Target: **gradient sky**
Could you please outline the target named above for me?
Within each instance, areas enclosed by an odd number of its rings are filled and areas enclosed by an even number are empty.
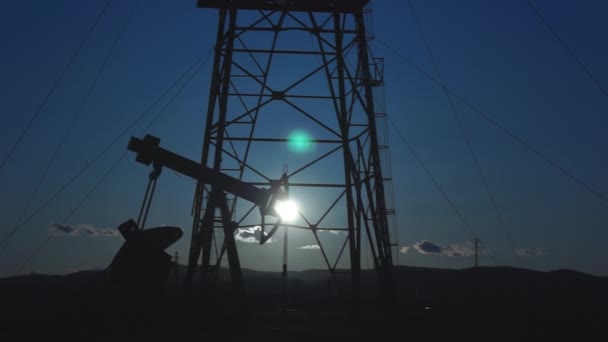
[[[516,251],[511,250],[442,89],[381,44],[380,40],[436,78],[436,74],[406,0],[373,0],[373,32],[378,41],[370,42],[375,56],[385,57],[386,111],[492,254],[497,264],[544,270],[567,268],[607,276],[608,205],[489,123],[455,98],[454,102],[504,219]],[[608,162],[607,155],[608,99],[523,0],[418,0],[412,2],[447,87],[598,191],[608,196]],[[218,12],[196,8],[194,0],[142,0],[66,142],[25,216],[29,216],[141,113],[187,68],[214,43]],[[141,135],[165,100],[123,137],[102,158],[16,234],[0,259],[0,277],[15,274],[29,255],[52,233],[52,224],[68,224],[79,227],[78,235],[54,237],[25,268],[24,272],[62,273],[107,266],[123,240],[102,233],[137,215],[150,171],[128,154],[83,205],[64,223],[64,219],[107,170],[123,155],[130,135]],[[0,2],[0,30],[3,52],[0,56],[0,157],[5,157],[67,63],[105,2],[101,0],[20,1],[8,0]],[[0,236],[4,237],[14,228],[27,201],[135,1],[114,1],[14,154],[0,171]],[[394,128],[389,128],[389,140],[398,225],[399,263],[403,265],[459,268],[471,266],[471,235],[410,153]],[[608,87],[608,26],[605,22],[608,4],[599,0],[539,0],[534,2],[554,29],[603,86]],[[211,66],[209,60],[152,126],[149,132],[162,138],[162,145],[194,160],[200,155]],[[189,239],[194,182],[167,170],[161,177],[148,225],[177,225],[185,230],[184,238],[168,250],[186,260]],[[266,270],[281,270],[281,243],[261,246],[238,243],[244,267]],[[323,268],[319,250],[300,248],[314,244],[311,234],[290,234],[290,269]],[[488,256],[481,256],[482,265],[494,265]],[[364,267],[369,266],[368,253],[363,252]]]

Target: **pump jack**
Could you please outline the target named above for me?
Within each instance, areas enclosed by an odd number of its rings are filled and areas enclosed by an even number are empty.
[[[285,199],[286,193],[281,190],[281,186],[287,182],[285,178],[271,182],[268,189],[259,188],[167,150],[160,147],[160,139],[151,135],[146,135],[143,140],[135,137],[131,138],[127,148],[137,154],[136,161],[148,165],[152,164],[154,169],[150,176],[151,182],[156,180],[163,167],[168,168],[211,186],[211,200],[214,207],[220,210],[225,237],[227,253],[233,289],[236,293],[244,294],[244,286],[234,233],[237,228],[237,223],[231,220],[225,192],[233,194],[257,205],[263,221],[266,216],[273,216],[279,218],[270,233],[264,233],[264,222],[262,222],[261,244],[270,238],[281,224],[281,220],[274,208],[276,201]],[[165,269],[165,258],[149,258],[148,255],[157,255],[179,239],[182,234],[181,229],[174,227],[159,227],[145,230],[137,225],[132,219],[120,225],[120,231],[126,241],[110,266],[110,270],[122,281],[139,273],[143,278],[150,279],[149,275],[142,274],[142,269],[150,270],[148,274],[158,274],[158,269]],[[185,285],[190,285],[196,265],[190,265],[186,276]],[[205,227],[208,234],[212,234],[213,226]],[[141,268],[140,262],[144,263],[150,267]],[[153,267],[156,259],[158,268]],[[207,273],[202,269],[202,277]],[[170,272],[161,272],[167,276]]]

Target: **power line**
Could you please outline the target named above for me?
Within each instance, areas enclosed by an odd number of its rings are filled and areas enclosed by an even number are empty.
[[[136,118],[116,137],[101,151],[72,177],[65,183],[49,198],[37,209],[21,223],[12,230],[10,234],[3,239],[0,244],[4,244],[3,249],[0,250],[0,257],[5,250],[9,240],[26,224],[34,217],[50,204],[56,198],[89,169],[106,153],[145,116],[178,84],[191,72],[196,69],[197,65],[202,64],[210,55],[211,48],[208,51],[200,56],[195,63],[189,66],[187,70],[179,76],[177,80],[172,83],[151,105]]]
[[[122,39],[130,21],[140,0],[136,0],[131,9],[128,16],[119,32],[116,36],[111,46],[86,93],[73,115],[66,131],[61,138],[45,168],[37,184],[26,201],[26,204],[20,214],[16,224],[18,226],[28,210],[32,202],[45,180],[51,168],[54,164],[59,153],[62,149],[74,126],[78,119],[81,115],[84,107],[92,94],[107,64],[113,55],[120,40]]]
[[[184,89],[192,80],[198,73],[202,67],[210,57],[212,52],[213,52],[213,48],[209,48],[204,54],[202,59],[198,59],[196,65],[193,69],[190,69],[191,73],[177,91],[172,97],[150,122],[143,131],[145,133],[149,131],[150,129],[174,101],[181,93]]]
[[[479,109],[447,87],[410,60],[405,57],[380,39],[376,40],[413,68],[445,90],[491,124],[500,130],[508,136],[525,147],[536,155],[542,160],[559,171],[592,194],[603,202],[608,204],[608,198],[597,190],[592,187],[548,157],[530,144],[516,135]]]
[[[540,11],[534,4],[531,0],[526,0],[525,2],[535,14],[540,23],[546,27],[554,37],[562,46],[569,54],[573,59],[581,68],[591,80],[595,85],[603,94],[604,96],[608,97],[608,92],[590,70],[582,61],[577,55],[573,49],[565,42],[557,32],[549,23]]]
[[[103,182],[123,159],[127,155],[127,151],[125,151],[122,156],[118,159],[96,183],[85,195],[78,203],[76,207],[74,207],[62,221],[64,225],[82,206],[89,198],[93,193]],[[49,243],[53,236],[49,234],[47,238],[32,252],[20,267],[16,274],[20,274],[34,257]]]
[[[15,142],[10,149],[8,153],[0,163],[0,171],[4,167],[7,162],[12,156],[24,137],[27,133],[38,116],[46,105],[51,96],[55,91],[67,72],[70,68],[93,32],[106,12],[112,0],[108,0],[103,8],[98,14],[94,22],[87,32],[85,36],[81,41],[75,52],[71,56],[67,64],[53,84],[43,100],[20,134]]]
[[[181,93],[183,90],[191,81],[208,59],[211,54],[212,49],[209,49],[206,53],[204,59],[198,63],[198,66],[194,69],[189,69],[188,72],[192,71],[186,80],[172,97],[150,122],[143,131],[148,132],[160,116],[165,113],[167,109]],[[63,220],[64,225],[72,216],[89,198],[92,194],[99,186],[111,173],[115,168],[124,158],[128,154],[126,150],[117,161],[112,166],[96,183],[78,203]],[[33,258],[46,246],[53,236],[49,235],[29,256],[17,272],[17,274],[21,273]],[[176,85],[175,82],[172,87]],[[162,97],[164,97],[164,93]]]
[[[21,274],[23,271],[27,266],[32,259],[49,243],[53,236],[54,235],[48,235],[46,239],[37,248],[26,260],[20,267],[18,271],[17,270],[17,275]]]
[[[422,160],[411,144],[406,139],[390,116],[386,115],[388,119],[391,123],[398,135],[404,143],[416,161],[421,167],[425,172],[436,188],[444,198],[456,214],[465,227],[470,233],[474,238],[478,238],[478,236],[467,221],[464,216],[449,197],[445,191],[434,176],[430,170]],[[486,248],[486,251],[491,258],[494,264],[497,265],[497,264],[492,254]]]
[[[446,89],[446,84],[438,65],[435,57],[428,41],[420,20],[414,7],[413,0],[408,0],[408,2],[412,16],[419,30],[420,36],[427,51],[430,57],[432,64],[447,100],[452,114],[458,126],[460,132],[474,162],[478,174],[481,179],[498,219],[499,224],[503,231],[510,246],[512,253],[517,257],[520,264],[523,268],[523,261],[521,257],[514,253],[516,249],[501,211],[500,211],[493,192],[485,175],[482,169],[478,158],[474,150],[469,136],[466,130],[454,103],[449,93]]]

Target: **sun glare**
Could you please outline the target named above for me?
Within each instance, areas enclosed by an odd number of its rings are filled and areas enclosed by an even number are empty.
[[[296,203],[290,200],[285,201],[277,201],[274,207],[275,210],[283,222],[292,222],[297,218],[298,214],[298,209]]]
[[[288,145],[290,149],[294,152],[299,153],[303,153],[309,151],[312,147],[313,143],[312,138],[306,131],[302,130],[295,130],[289,135],[288,140]]]

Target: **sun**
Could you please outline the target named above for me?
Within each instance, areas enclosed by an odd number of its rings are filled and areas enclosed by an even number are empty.
[[[291,200],[284,201],[277,201],[274,207],[274,209],[279,216],[283,222],[292,222],[297,218],[299,213],[298,208],[295,202]]]

